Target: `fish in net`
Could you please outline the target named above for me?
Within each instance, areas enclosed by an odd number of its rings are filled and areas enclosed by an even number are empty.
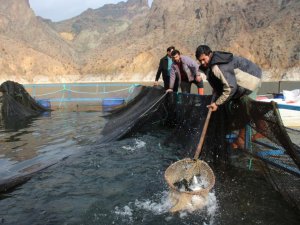
[[[192,211],[202,209],[207,203],[208,193],[213,187],[215,183],[215,178],[214,174],[212,170],[207,163],[201,160],[196,160],[188,158],[177,161],[169,166],[165,172],[165,179],[170,188],[169,197],[170,201],[171,199],[172,207],[169,212],[187,211],[192,212]]]

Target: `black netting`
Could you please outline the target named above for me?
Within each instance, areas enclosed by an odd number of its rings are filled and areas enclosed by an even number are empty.
[[[254,101],[246,96],[239,101],[231,102],[226,106],[227,110],[228,120],[228,126],[227,126],[229,130],[234,130],[243,128],[247,123],[254,129],[265,137],[275,145],[285,150],[297,166],[300,169],[300,156],[297,145],[293,144],[282,121],[278,111],[278,108],[275,102],[267,103],[269,102],[264,102]]]
[[[264,163],[264,173],[267,179],[273,186],[277,191],[281,193],[285,200],[290,203],[293,207],[298,208],[300,211],[300,197],[299,193],[300,187],[300,177],[298,177],[281,169],[279,169],[267,163]]]
[[[185,147],[181,150],[192,157],[198,144],[202,129],[208,110],[206,106],[211,100],[211,96],[203,96],[190,94],[174,93],[165,94],[165,90],[161,88],[144,87],[138,96],[134,99],[125,107],[115,111],[109,116],[109,120],[102,132],[103,138],[99,141],[104,142],[116,140],[142,130],[146,131],[153,130],[157,133],[163,127],[168,129],[168,134],[164,142],[166,144],[179,144]],[[220,110],[212,115],[211,121],[213,121],[208,129],[205,143],[203,148],[208,150],[203,153],[202,157],[222,158],[226,157],[225,144],[225,139],[220,137],[225,137],[225,128],[222,122],[223,110]],[[220,155],[225,157],[218,157]]]
[[[228,144],[225,135],[249,125],[263,136],[260,140],[254,142],[251,151],[245,150],[249,153],[259,159],[267,165],[265,173],[274,186],[278,190],[285,196],[287,200],[293,199],[293,203],[299,207],[299,183],[298,174],[300,162],[299,157],[300,155],[299,144],[291,142],[290,135],[299,136],[299,131],[286,130],[283,125],[279,115],[276,103],[257,102],[245,97],[239,100],[232,101],[221,107],[217,111],[212,113],[204,144],[202,153],[200,157],[206,161],[213,159],[213,162],[223,161],[227,162],[228,152]],[[162,87],[147,87],[143,86],[138,89],[139,93],[133,99],[124,106],[112,111],[106,117],[108,121],[101,133],[100,143],[105,143],[121,139],[139,132],[153,132],[159,134],[164,132],[163,143],[167,145],[180,145],[181,153],[184,157],[193,157],[199,141],[203,126],[208,110],[206,106],[211,102],[211,96],[203,96],[190,94],[176,93],[168,93],[167,95]],[[41,112],[45,110],[32,99],[22,86],[12,82],[6,82],[0,86],[3,93],[1,114],[3,118],[13,118],[21,119],[25,117],[37,115]],[[282,154],[272,155],[264,155],[260,152],[267,152],[270,150],[282,151]]]
[[[299,146],[291,141],[289,134],[283,125],[279,115],[276,103],[270,103],[254,101],[247,97],[238,100],[232,101],[221,107],[215,112],[213,112],[206,136],[201,158],[205,160],[214,159],[214,163],[218,160],[227,162],[228,152],[228,145],[225,135],[243,128],[247,125],[250,125],[254,131],[260,133],[263,138],[253,143],[251,149],[244,149],[250,154],[266,164],[268,169],[265,173],[271,182],[287,199],[292,198],[290,202],[299,207],[299,181],[297,177],[299,176],[300,155]],[[176,93],[171,93],[165,94],[164,89],[144,87],[138,96],[125,107],[116,111],[109,116],[109,120],[102,133],[103,137],[102,140],[109,141],[116,140],[138,132],[150,130],[157,132],[167,128],[168,135],[165,138],[164,144],[177,144],[181,145],[184,156],[193,157],[198,144],[204,122],[208,111],[207,106],[211,100],[211,96],[203,96],[190,94]],[[268,152],[269,150],[282,151],[280,155],[266,155],[260,154],[264,151]],[[296,133],[300,131],[292,131]]]
[[[0,111],[1,109],[0,117],[0,121],[5,125],[9,126],[9,124],[12,124],[29,117],[40,115],[41,113],[49,110],[38,104],[28,93],[23,86],[15,82],[9,81],[5,81],[7,82],[2,83],[0,87],[0,91],[2,95],[0,97]]]

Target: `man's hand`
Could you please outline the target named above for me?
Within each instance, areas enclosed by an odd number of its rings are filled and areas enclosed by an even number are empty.
[[[218,108],[218,104],[217,106],[215,102],[211,104],[206,107],[211,108],[212,111],[216,111]]]
[[[158,86],[158,81],[155,81],[154,84],[154,86]]]
[[[199,82],[201,82],[202,78],[201,79],[201,75],[197,75],[196,77],[196,81]]]
[[[166,93],[173,92],[173,89],[168,89],[167,88]]]

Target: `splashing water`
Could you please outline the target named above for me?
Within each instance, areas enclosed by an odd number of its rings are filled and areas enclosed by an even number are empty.
[[[205,205],[202,209],[196,208],[191,210],[187,210],[181,211],[177,214],[169,214],[171,208],[172,208],[173,204],[168,191],[164,191],[156,195],[154,200],[150,199],[140,200],[136,199],[134,203],[130,203],[123,207],[115,207],[114,213],[118,216],[122,216],[123,220],[127,219],[127,221],[133,221],[136,216],[135,214],[141,213],[141,211],[146,211],[151,213],[155,215],[161,215],[166,216],[164,220],[169,221],[178,216],[181,220],[187,217],[192,214],[190,213],[196,214],[200,214],[208,220],[206,224],[213,225],[215,215],[218,207],[217,199],[214,193],[209,193],[205,203]],[[199,201],[203,202],[203,198],[198,196],[194,196],[192,201]]]
[[[135,142],[132,147],[131,145],[122,146],[123,149],[134,152],[135,150],[140,149],[146,146],[146,143],[145,142],[138,139],[135,139]]]
[[[137,208],[152,212],[152,213],[156,215],[160,215],[168,212],[171,207],[172,207],[172,203],[169,198],[168,196],[168,192],[163,192],[161,197],[160,202],[154,202],[150,200],[141,201],[137,200],[135,201],[135,205]]]
[[[127,219],[126,218],[131,222],[133,221],[133,217],[132,219],[133,214],[133,210],[128,206],[124,206],[123,208],[116,207],[115,210],[115,212],[114,213],[119,216],[123,218],[123,219]]]

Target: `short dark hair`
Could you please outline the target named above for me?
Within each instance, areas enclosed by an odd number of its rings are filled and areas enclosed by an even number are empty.
[[[205,45],[201,45],[197,47],[195,55],[196,59],[198,59],[202,54],[209,55],[211,52],[212,54],[212,51],[209,46]]]
[[[171,50],[175,50],[175,47],[173,46],[171,46],[167,48],[167,52],[170,52]]]
[[[174,49],[171,54],[171,56],[174,56],[178,54],[179,55],[180,55],[180,51],[176,49]]]

